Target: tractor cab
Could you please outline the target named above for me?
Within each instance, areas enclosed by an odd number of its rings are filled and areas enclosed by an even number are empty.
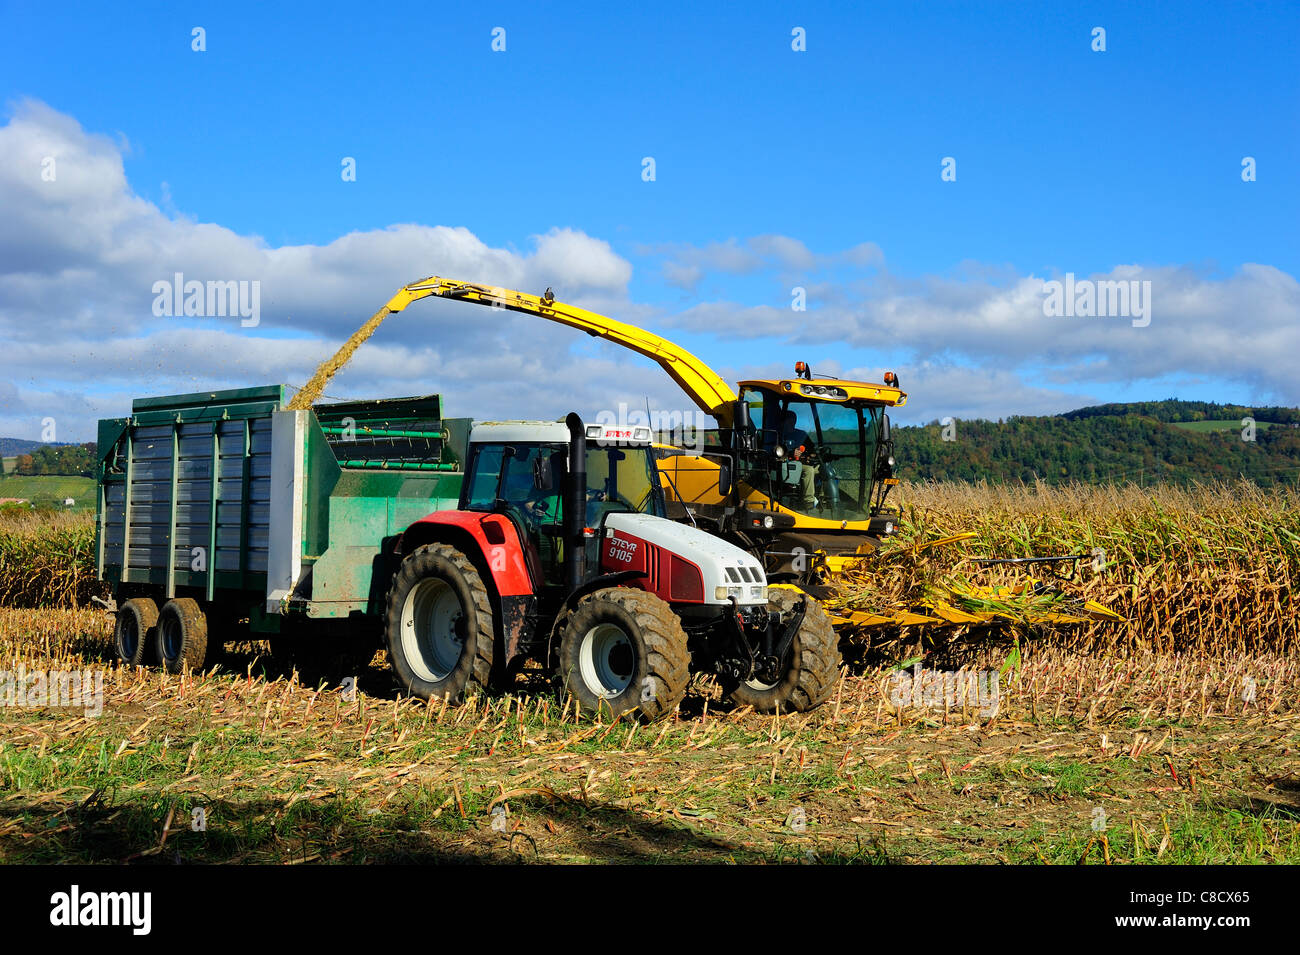
[[[561,589],[570,583],[565,574],[566,545],[565,486],[573,450],[569,426],[564,422],[489,422],[476,425],[470,436],[461,510],[503,513],[514,523],[539,578],[545,587]],[[611,514],[642,514],[661,519],[665,514],[665,501],[650,444],[649,428],[619,428],[592,423],[583,427],[583,472],[581,520],[577,527],[583,541],[598,541]]]

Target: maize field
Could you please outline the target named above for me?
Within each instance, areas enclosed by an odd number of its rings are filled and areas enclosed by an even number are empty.
[[[1072,596],[1098,601],[1124,618],[1124,622],[1099,622],[1044,630],[1038,627],[1032,638],[1088,653],[1148,651],[1224,655],[1270,652],[1292,654],[1300,645],[1300,622],[1292,603],[1300,572],[1300,511],[1294,491],[1245,484],[1196,488],[998,486],[940,483],[903,485],[896,503],[901,511],[897,534],[876,556],[850,566],[839,578],[835,609],[875,611],[916,602],[935,592],[959,593],[973,584],[1023,582],[1025,572],[1008,568],[980,568],[971,561],[979,557],[1028,557],[1070,553],[1085,555],[1076,578],[1060,587]],[[0,606],[82,608],[101,590],[94,579],[93,515],[11,509],[0,513]],[[930,634],[902,632],[871,637],[872,644],[975,640],[989,636],[984,632]],[[950,546],[917,551],[917,544],[966,532],[975,536]],[[1028,597],[1027,601],[1049,602],[1051,597]]]
[[[1244,481],[1238,485],[1193,488],[995,486],[942,483],[905,485],[900,496],[902,517],[897,538],[872,559],[852,566],[840,582],[840,604],[855,609],[910,602],[938,589],[959,593],[974,583],[1013,583],[1025,573],[1007,568],[977,568],[971,557],[1017,558],[1063,554],[1084,554],[1076,579],[1060,585],[1070,596],[1094,600],[1123,617],[1125,622],[1095,622],[1044,635],[1062,648],[1100,654],[1131,651],[1184,652],[1208,656],[1295,652],[1300,643],[1300,620],[1292,604],[1300,573],[1300,514],[1294,489],[1263,489]],[[976,536],[953,546],[914,552],[916,543],[970,531]]]

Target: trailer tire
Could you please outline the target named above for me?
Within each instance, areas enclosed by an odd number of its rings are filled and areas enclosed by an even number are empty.
[[[560,675],[564,686],[583,712],[615,718],[635,710],[646,723],[671,715],[685,695],[690,679],[687,637],[679,619],[668,604],[654,594],[628,587],[615,587],[597,591],[581,599],[566,622],[559,648]]]
[[[159,617],[158,607],[152,599],[144,597],[135,597],[125,601],[117,611],[114,632],[117,653],[122,663],[132,667],[148,665],[155,654],[155,630]]]
[[[388,595],[384,631],[388,660],[404,692],[424,700],[435,699],[459,700],[472,685],[488,687],[493,673],[495,627],[489,591],[477,569],[465,554],[449,544],[435,543],[419,547],[403,560]]]
[[[186,669],[201,671],[208,665],[210,648],[207,619],[197,601],[191,598],[173,598],[164,605],[158,619],[156,645],[158,658],[164,671],[171,674],[180,674]],[[218,645],[214,642],[211,646],[216,649]]]
[[[805,600],[805,616],[788,652],[789,662],[780,680],[769,685],[757,679],[742,682],[729,694],[732,700],[743,705],[750,705],[760,712],[805,712],[818,706],[829,697],[839,676],[840,658],[837,636],[822,605],[814,598],[784,587],[772,587],[769,591],[769,611],[792,612],[800,598]]]

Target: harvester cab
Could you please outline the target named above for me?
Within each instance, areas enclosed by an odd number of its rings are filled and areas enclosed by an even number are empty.
[[[765,496],[772,508],[834,523],[870,522],[883,511],[884,498],[894,480],[894,458],[887,407],[903,402],[901,392],[883,401],[875,394],[885,389],[828,378],[814,378],[805,362],[796,362],[796,379],[741,381],[740,404],[733,420],[738,430],[732,441],[738,476]],[[870,529],[879,534],[888,533],[883,519]],[[897,378],[887,373],[893,385],[883,386],[897,392]]]
[[[670,713],[684,695],[693,669],[713,672],[734,699],[765,711],[809,709],[824,700],[837,676],[839,658],[831,622],[815,599],[788,588],[768,587],[762,565],[753,555],[707,532],[666,518],[665,497],[648,429],[586,425],[573,413],[563,422],[499,422],[478,424],[470,434],[462,496],[457,510],[436,512],[411,525],[398,545],[403,558],[389,595],[385,628],[390,660],[405,690],[424,699],[460,696],[473,682],[488,686],[532,660],[556,674],[582,709],[616,715],[634,710],[649,720]]]

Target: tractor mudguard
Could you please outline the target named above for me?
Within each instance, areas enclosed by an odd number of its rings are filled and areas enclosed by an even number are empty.
[[[431,541],[445,541],[461,547],[472,559],[476,558],[471,546],[482,556],[482,565],[488,572],[497,595],[501,597],[532,597],[535,592],[526,561],[525,551],[515,526],[504,514],[471,511],[437,511],[411,524],[397,541],[398,552],[404,555]]]

